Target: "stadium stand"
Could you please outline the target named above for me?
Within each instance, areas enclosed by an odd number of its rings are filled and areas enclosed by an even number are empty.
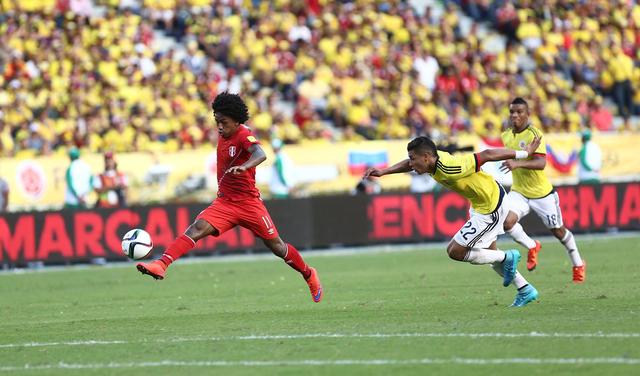
[[[637,2],[625,0],[576,2],[572,1],[529,0],[516,2],[502,1],[465,0],[456,2],[475,20],[487,20],[514,42],[521,42],[531,55],[535,58],[537,69],[559,71],[576,86],[585,84],[599,95],[610,97],[615,105],[617,115],[624,119],[623,127],[631,128],[631,117],[640,115],[640,6]],[[593,102],[600,102],[601,98],[595,97]],[[597,129],[602,129],[603,123],[599,122]],[[599,106],[595,103],[592,108]]]

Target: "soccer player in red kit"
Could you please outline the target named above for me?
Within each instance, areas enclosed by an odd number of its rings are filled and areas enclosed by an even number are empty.
[[[162,280],[169,265],[194,247],[197,241],[209,235],[218,236],[238,225],[246,228],[262,239],[264,243],[275,255],[284,259],[286,263],[302,275],[309,287],[314,302],[320,302],[323,295],[322,287],[316,270],[307,265],[296,248],[281,239],[273,222],[260,197],[260,193],[255,184],[255,167],[266,160],[266,155],[259,142],[248,127],[244,125],[249,116],[247,107],[239,95],[223,92],[214,99],[212,107],[219,134],[217,150],[217,164],[218,196],[209,207],[203,210],[181,236],[176,239],[166,250],[160,259],[147,263],[137,263],[138,271],[156,278]]]

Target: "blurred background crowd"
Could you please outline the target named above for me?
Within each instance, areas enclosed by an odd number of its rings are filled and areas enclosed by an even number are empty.
[[[613,132],[638,129],[640,112],[640,5],[632,0],[604,0],[582,1],[557,0],[515,1],[463,0],[448,2],[437,13],[428,1],[229,0],[1,0],[0,5],[0,156],[29,157],[42,154],[67,153],[72,147],[97,152],[155,151],[165,153],[216,141],[209,104],[218,91],[241,92],[250,107],[250,124],[264,140],[278,139],[288,143],[321,142],[368,139],[405,139],[420,133],[445,138],[471,133],[490,138],[500,137],[511,97],[522,96],[531,101],[532,123],[548,132]]]

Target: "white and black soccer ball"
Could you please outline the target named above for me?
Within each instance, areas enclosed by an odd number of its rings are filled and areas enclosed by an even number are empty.
[[[135,260],[143,259],[149,256],[153,248],[153,243],[149,233],[141,229],[132,229],[123,236],[122,243],[122,252],[128,257]]]

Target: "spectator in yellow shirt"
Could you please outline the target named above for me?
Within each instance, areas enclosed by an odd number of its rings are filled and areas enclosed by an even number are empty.
[[[634,95],[631,80],[633,76],[633,68],[634,64],[633,59],[626,55],[619,46],[614,46],[612,50],[612,55],[609,61],[609,70],[614,81],[612,89],[612,94],[618,109],[618,115],[623,117],[625,121],[625,127],[630,128],[630,119],[633,109],[633,99]]]
[[[538,22],[531,17],[532,16],[527,16],[526,20],[518,26],[516,33],[517,37],[523,44],[526,48],[532,51],[536,49],[541,46],[542,42],[541,35],[541,31]]]

